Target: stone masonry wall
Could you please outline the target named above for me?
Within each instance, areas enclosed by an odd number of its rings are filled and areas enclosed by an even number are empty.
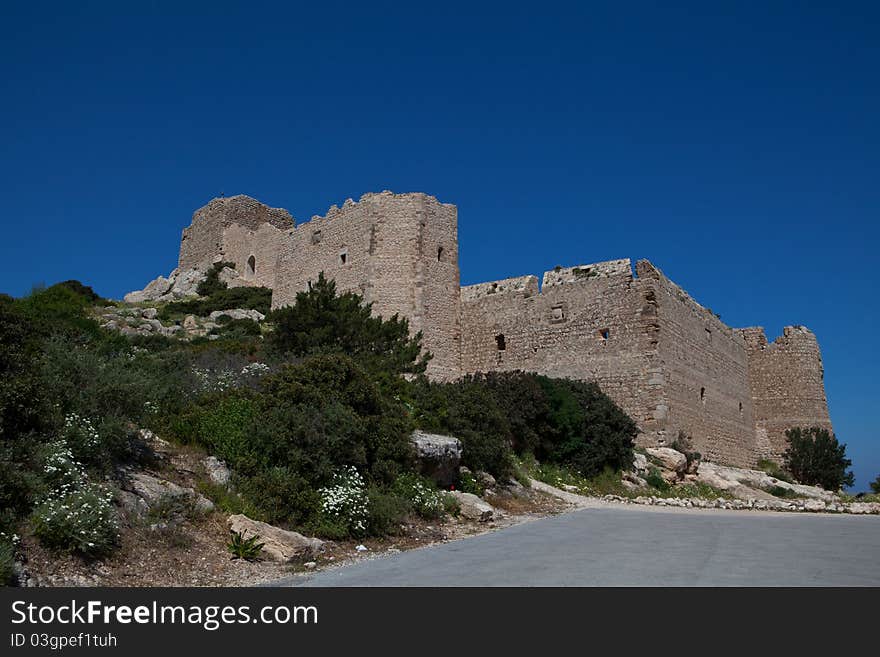
[[[408,318],[413,332],[423,331],[423,347],[434,355],[428,371],[435,378],[447,379],[457,377],[460,371],[460,330],[457,213],[455,206],[441,203],[435,198],[424,194],[366,194],[357,202],[348,199],[340,209],[334,205],[324,217],[317,216],[294,229],[280,251],[273,295],[273,308],[294,302],[296,292],[306,290],[321,272],[336,282],[339,291],[356,291],[373,304],[373,312],[386,318],[396,314]]]
[[[274,286],[277,252],[285,237],[294,228],[294,220],[286,210],[270,207],[244,195],[214,199],[193,214],[191,225],[183,231],[178,266],[180,270],[195,268],[205,270],[214,262],[222,260],[234,262],[237,271],[254,284],[270,287]],[[254,269],[249,269],[249,260],[253,256]]]
[[[748,375],[748,356],[741,332],[728,327],[709,310],[700,305],[648,261],[637,262],[638,279],[645,289],[650,289],[657,307],[659,354],[663,370],[656,373],[658,380],[662,377],[663,402],[666,418],[664,430],[666,443],[672,443],[682,430],[692,438],[694,447],[708,460],[746,467],[755,465],[754,445],[755,439],[753,407]]]
[[[824,373],[820,351],[815,335],[803,326],[787,326],[780,337],[768,344],[764,329],[760,327],[741,329],[747,346],[751,392],[754,402],[758,457],[780,461],[787,446],[786,430],[795,427],[819,426],[832,430],[824,386]]]
[[[596,381],[608,395],[631,415],[651,442],[663,427],[655,413],[662,400],[662,389],[657,384],[658,363],[654,308],[647,303],[643,288],[633,278],[629,260],[619,260],[565,269],[561,268],[545,273],[543,288],[539,293],[536,277],[530,276],[462,287],[462,370],[466,372],[524,370],[553,376]]]
[[[269,207],[247,196],[215,199],[194,213],[191,225],[183,231],[178,268],[206,268],[218,260],[233,261],[247,284],[273,287],[273,308],[289,304],[323,273],[337,283],[337,290],[361,293],[377,315],[407,317],[413,332],[422,331],[424,348],[434,355],[427,373],[435,379],[452,380],[465,373],[520,370],[595,382],[640,425],[640,445],[668,445],[684,430],[708,460],[750,467],[761,457],[780,459],[785,447],[785,430],[794,426],[831,426],[825,397],[821,356],[814,334],[802,327],[788,327],[776,342],[768,344],[762,328],[732,330],[647,261],[637,262],[635,276],[628,259],[550,270],[540,281],[532,275],[459,287],[457,208],[424,193],[398,194],[386,192],[361,196],[297,226],[288,211]]]

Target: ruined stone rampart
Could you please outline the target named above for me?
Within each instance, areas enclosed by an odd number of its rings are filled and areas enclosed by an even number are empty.
[[[434,197],[423,194],[395,194],[385,192],[365,195],[357,202],[348,199],[341,208],[333,206],[324,217],[317,216],[294,229],[280,251],[272,306],[277,307],[293,303],[297,292],[306,290],[322,271],[335,281],[339,291],[357,291],[373,304],[373,312],[386,318],[396,314],[408,318],[412,331],[423,331],[423,346],[434,355],[429,371],[439,378],[453,378],[460,373],[460,315],[457,228],[457,212],[455,206],[441,203]]]
[[[749,378],[755,411],[756,449],[759,458],[780,459],[787,446],[785,432],[788,428],[819,426],[831,429],[824,384],[824,372],[819,346],[814,334],[807,328],[800,326],[787,326],[775,342],[769,343],[762,327],[747,328],[741,330],[748,352]]]
[[[628,259],[556,268],[538,277],[525,276],[459,287],[457,208],[423,193],[397,194],[386,192],[361,196],[297,226],[286,210],[271,208],[244,195],[214,200],[196,212],[181,242],[180,269],[206,268],[218,260],[232,261],[247,283],[273,288],[273,308],[289,304],[323,273],[336,282],[338,290],[361,293],[377,315],[408,317],[412,331],[422,331],[424,347],[434,355],[427,374],[446,381],[468,373],[520,370],[595,382],[639,424],[641,445],[670,444],[683,430],[707,459],[749,467],[760,457],[780,458],[785,446],[785,430],[793,426],[829,425],[819,347],[812,333],[800,327],[788,327],[777,341],[769,345],[761,329],[731,329],[645,259],[636,264],[635,273]]]
[[[254,285],[273,287],[276,277],[275,267],[279,249],[285,237],[294,227],[294,219],[286,210],[270,207],[244,195],[215,199],[195,212],[190,226],[183,231],[178,266],[179,270],[196,269],[206,270],[213,262],[222,261],[233,262],[246,281],[253,281]]]
[[[655,431],[655,410],[662,396],[653,375],[658,366],[652,312],[644,313],[646,304],[642,289],[634,279],[628,259],[546,272],[543,277],[544,285],[539,293],[536,277],[523,277],[462,288],[462,368],[464,372],[525,370],[560,377],[595,381],[648,432]]]
[[[657,415],[667,414],[662,429],[668,443],[674,441],[680,430],[692,437],[695,448],[710,460],[744,466],[754,466],[754,422],[745,343],[740,332],[728,327],[710,310],[701,305],[648,261],[641,261],[636,265],[639,280],[651,303],[656,305],[657,336],[660,367],[655,374],[663,396],[663,407]]]

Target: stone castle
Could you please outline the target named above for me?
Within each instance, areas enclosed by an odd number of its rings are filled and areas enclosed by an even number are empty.
[[[553,269],[539,279],[531,275],[462,287],[458,269],[457,207],[422,193],[395,194],[387,192],[362,196],[298,226],[288,211],[269,207],[245,195],[215,199],[194,213],[191,225],[183,231],[178,271],[205,270],[218,261],[232,261],[246,284],[273,288],[273,307],[288,305],[323,272],[342,291],[356,291],[372,304],[375,313],[387,317],[396,313],[407,318],[413,331],[422,331],[424,348],[434,354],[427,374],[448,381],[469,373],[516,369],[595,382],[638,423],[639,443],[647,447],[671,443],[684,430],[707,459],[738,466],[754,466],[759,458],[779,459],[786,446],[785,431],[792,426],[831,426],[825,395],[821,355],[814,333],[801,326],[785,327],[783,336],[769,344],[762,328],[731,329],[645,259],[633,268],[628,259]]]

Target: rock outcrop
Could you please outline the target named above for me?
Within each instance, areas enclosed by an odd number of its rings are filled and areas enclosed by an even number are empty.
[[[312,556],[323,550],[324,544],[321,540],[304,536],[296,532],[284,530],[266,523],[254,520],[241,514],[229,516],[228,522],[231,531],[240,533],[245,540],[257,535],[263,544],[262,552],[269,558],[276,561],[286,563],[295,560]]]

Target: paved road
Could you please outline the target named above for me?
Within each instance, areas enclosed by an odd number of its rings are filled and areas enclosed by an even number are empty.
[[[857,516],[648,509],[613,507],[581,510],[529,522],[479,536],[378,558],[306,577],[295,576],[277,583],[282,586],[751,586],[880,585],[880,517]]]

